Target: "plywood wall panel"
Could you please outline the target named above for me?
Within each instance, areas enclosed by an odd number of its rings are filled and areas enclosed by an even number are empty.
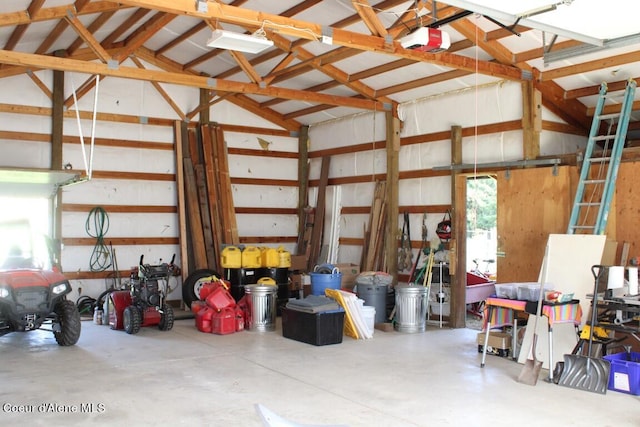
[[[497,176],[498,182],[498,205],[497,209],[498,239],[497,278],[500,283],[537,281],[549,233],[565,233],[572,203],[570,187],[570,167],[560,167],[555,174],[552,168],[523,169],[499,172]]]
[[[640,219],[640,192],[638,190],[640,171],[640,162],[625,162],[620,164],[616,186],[615,215],[613,210],[609,217],[615,216],[616,239],[619,243],[626,242],[630,243],[629,252],[629,258],[640,257],[640,227],[637,226]]]

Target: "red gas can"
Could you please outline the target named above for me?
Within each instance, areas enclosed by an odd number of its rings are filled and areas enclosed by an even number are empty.
[[[223,335],[232,333],[236,331],[236,322],[235,309],[230,307],[226,307],[219,311],[214,313],[211,320],[211,332],[217,334]]]
[[[202,309],[207,307],[206,302],[204,301],[193,301],[191,305],[191,310],[194,314],[195,315]]]
[[[205,301],[208,296],[209,295],[216,289],[221,286],[220,282],[216,280],[217,281],[213,281],[206,283],[204,283],[200,289],[199,296],[200,300]]]
[[[235,314],[235,327],[236,332],[242,331],[244,330],[245,320],[245,315],[244,311],[241,307],[237,306],[234,310]]]
[[[198,311],[195,317],[195,321],[196,327],[199,331],[203,332],[212,333],[212,318],[215,313],[215,310],[209,307],[204,307]]]
[[[208,295],[206,299],[206,303],[217,310],[221,310],[228,307],[234,308],[236,304],[235,301],[229,292],[221,286],[219,286]]]

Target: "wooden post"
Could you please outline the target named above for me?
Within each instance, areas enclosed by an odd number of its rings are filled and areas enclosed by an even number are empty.
[[[399,204],[398,190],[399,172],[400,129],[400,121],[395,115],[395,110],[386,113],[386,142],[387,164],[386,189],[387,209],[386,215],[387,219],[386,241],[385,246],[385,253],[387,272],[392,275],[394,283],[397,283],[398,273],[398,243],[397,234],[398,226]]]
[[[522,121],[523,133],[523,151],[525,160],[537,159],[540,154],[540,134],[542,126],[541,111],[541,92],[535,89],[533,81],[530,80],[521,82],[522,91],[523,113]]]
[[[210,121],[210,110],[209,106],[210,98],[210,89],[206,88],[201,88],[199,92],[200,96],[199,103],[200,108],[199,115],[199,124],[208,124]]]
[[[453,234],[449,247],[450,251],[451,297],[449,326],[453,328],[465,327],[466,307],[466,210],[466,179],[457,170],[452,170],[451,179],[452,225]],[[451,153],[452,165],[462,164],[462,128],[458,126],[451,126]]]
[[[63,133],[64,111],[64,72],[53,70],[52,116],[51,151],[50,169],[55,170],[63,170]],[[61,242],[62,213],[60,208],[62,205],[62,193],[59,188],[52,202],[52,215],[51,219],[52,235],[55,242]],[[54,251],[54,259],[60,262],[61,256],[61,245],[56,244]],[[56,51],[54,56],[59,57],[65,56],[64,51]]]
[[[309,166],[308,133],[309,127],[305,125],[300,127],[298,138],[298,180],[299,184],[298,191],[298,204],[297,208],[298,216],[298,241],[297,254],[302,254],[306,252],[302,249],[306,227],[305,219],[306,217],[305,209],[308,205]]]
[[[311,237],[311,246],[310,255],[307,264],[308,271],[313,271],[320,255],[322,243],[322,239],[324,223],[326,196],[326,188],[328,184],[330,163],[331,157],[325,155],[322,159],[321,170],[314,219],[314,224]]]
[[[178,121],[174,121],[174,150],[175,156],[176,178],[178,217],[180,252],[180,258],[182,277],[183,282],[190,273],[187,226],[186,199],[184,178],[183,141],[186,137],[187,132],[186,123]]]

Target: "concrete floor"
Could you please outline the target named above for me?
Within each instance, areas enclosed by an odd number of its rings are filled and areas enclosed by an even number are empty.
[[[488,355],[486,367],[481,369],[476,344],[476,330],[429,327],[425,333],[375,332],[373,339],[365,341],[344,337],[343,343],[319,347],[283,338],[279,317],[274,332],[245,331],[224,336],[197,332],[193,319],[176,321],[173,331],[163,332],[154,327],[144,328],[135,336],[84,320],[81,338],[76,346],[65,348],[58,347],[51,334],[39,331],[23,334],[13,333],[0,338],[1,426],[172,425],[205,426],[266,426],[255,407],[260,404],[288,422],[272,425],[425,426],[640,426],[640,397],[609,391],[605,395],[563,387],[544,381],[548,372],[544,369],[536,386],[525,385],[515,381],[523,366],[508,359]],[[64,413],[75,406],[78,412]]]

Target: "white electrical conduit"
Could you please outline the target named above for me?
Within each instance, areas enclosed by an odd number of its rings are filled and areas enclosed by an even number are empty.
[[[71,81],[73,98],[74,100],[74,105],[78,127],[85,170],[88,179],[91,179],[93,167],[93,162],[95,135],[97,108],[97,104],[99,89],[100,76],[96,74],[96,80],[93,111],[91,135],[90,148],[89,161],[87,164],[87,158],[84,141],[83,133],[81,125],[76,92],[75,88],[73,84],[73,80]]]

